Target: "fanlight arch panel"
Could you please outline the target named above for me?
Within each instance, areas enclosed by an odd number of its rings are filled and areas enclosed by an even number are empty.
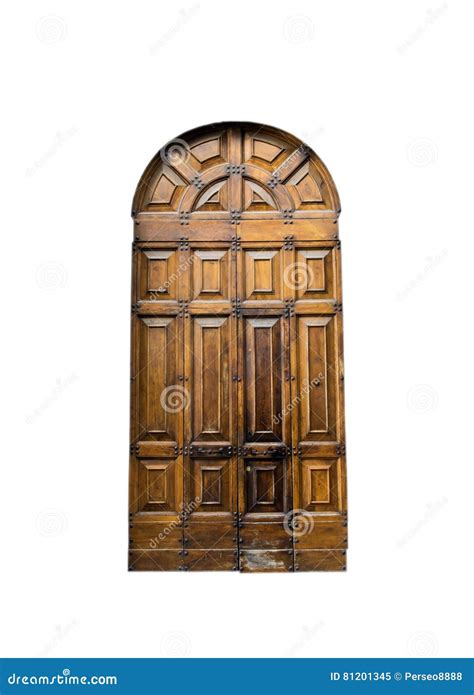
[[[133,216],[152,213],[167,219],[252,218],[280,218],[337,217],[340,211],[339,197],[332,178],[324,164],[311,148],[294,136],[272,127],[250,123],[236,123],[230,122],[209,125],[186,132],[165,145],[150,162],[140,180],[134,198],[132,210]]]

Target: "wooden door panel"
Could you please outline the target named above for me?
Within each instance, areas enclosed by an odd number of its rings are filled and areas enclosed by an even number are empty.
[[[130,527],[130,545],[132,549],[155,550],[160,549],[160,550],[173,548],[179,550],[182,546],[182,539],[183,531],[179,524],[150,522],[134,521]]]
[[[310,512],[333,512],[342,510],[341,501],[342,494],[341,485],[341,473],[338,459],[324,458],[317,459],[311,458],[301,458],[298,463],[299,483],[301,498],[301,508]]]
[[[141,339],[138,372],[140,403],[138,418],[139,439],[149,439],[177,444],[178,438],[178,421],[184,405],[188,397],[186,390],[178,381],[179,357],[179,331],[177,316],[164,316],[162,317],[146,317],[140,318]]]
[[[244,463],[245,467],[245,515],[252,514],[273,514],[278,513],[285,514],[287,510],[287,494],[288,486],[286,464],[286,459],[274,459],[269,461],[256,459],[246,459]]]
[[[240,565],[242,572],[284,572],[293,570],[293,550],[241,550]]]
[[[188,494],[188,503],[193,505],[189,513],[190,518],[202,518],[209,514],[214,521],[217,517],[217,513],[230,516],[234,510],[235,500],[235,477],[234,472],[235,464],[233,458],[224,458],[220,459],[216,457],[207,459],[197,458],[191,458],[187,466],[188,482],[187,486]]]
[[[138,484],[139,490],[138,511],[146,511],[174,513],[178,514],[179,506],[178,493],[181,489],[180,478],[182,471],[177,458],[171,459],[138,459]]]
[[[230,302],[234,296],[235,292],[231,284],[231,253],[229,248],[213,248],[209,246],[202,246],[199,248],[193,248],[190,262],[192,265],[192,274],[191,299],[208,302],[215,301],[225,301]]]
[[[176,301],[179,293],[179,264],[178,251],[176,247],[160,247],[154,248],[144,249],[140,254],[139,295],[139,300],[144,301]]]
[[[182,550],[133,550],[129,551],[129,571],[177,571],[181,568],[183,560],[181,556]]]
[[[242,305],[247,306],[254,303],[265,303],[278,301],[281,302],[283,298],[282,289],[283,278],[281,268],[282,264],[281,247],[269,248],[254,248],[246,246],[243,250],[244,256],[244,268]]]
[[[337,441],[337,358],[334,316],[297,316],[296,326],[297,356],[297,407],[299,427],[299,444],[303,442]]]
[[[219,549],[237,549],[237,531],[232,523],[195,522],[192,519],[185,524],[183,535],[184,533],[183,541],[186,550],[200,550],[205,551]]]
[[[265,316],[253,317],[244,317],[243,350],[244,360],[245,424],[245,442],[283,442],[284,405],[283,397],[284,393],[283,384],[286,352],[283,337],[282,317]]]
[[[191,415],[192,426],[191,439],[192,443],[213,442],[217,441],[224,445],[231,445],[231,419],[233,411],[231,403],[231,387],[232,383],[231,364],[231,316],[192,316],[192,358],[190,386],[191,396]]]
[[[296,249],[296,263],[285,270],[285,281],[295,288],[296,300],[316,300],[331,299],[336,296],[334,258],[334,247],[309,245],[305,246],[301,241]]]
[[[300,571],[346,571],[346,550],[297,550],[295,553],[295,570]]]

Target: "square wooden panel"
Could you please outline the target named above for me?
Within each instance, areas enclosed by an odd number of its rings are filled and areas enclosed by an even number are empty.
[[[298,465],[300,473],[301,497],[301,505],[303,509],[313,512],[318,512],[339,511],[341,498],[340,479],[338,472],[338,459],[323,458],[319,459],[303,459],[298,461]]]
[[[286,513],[286,461],[282,459],[268,460],[246,459],[244,463],[245,471],[246,504],[245,513]]]
[[[280,249],[273,248],[265,249],[251,249],[247,248],[243,250],[245,255],[244,300],[265,302],[272,301],[277,301],[282,299],[281,267],[281,253]]]
[[[333,268],[333,248],[298,248],[296,254],[296,265],[293,271],[291,280],[294,287],[297,299],[311,300],[330,299],[335,297],[334,269]]]
[[[175,300],[178,296],[179,276],[178,267],[177,250],[173,248],[164,248],[160,249],[146,249],[141,254],[142,270],[140,276],[140,299],[144,301],[154,301]]]
[[[228,249],[195,249],[191,257],[192,267],[192,299],[204,301],[217,300],[222,300],[230,301],[230,263],[231,257]]]
[[[187,490],[187,504],[191,518],[194,513],[223,512],[231,513],[232,509],[231,459],[210,459],[191,459],[187,474],[188,479]]]
[[[176,460],[170,459],[143,459],[138,462],[139,467],[138,478],[139,510],[144,511],[167,512],[177,512],[176,497],[176,485],[177,465]]]

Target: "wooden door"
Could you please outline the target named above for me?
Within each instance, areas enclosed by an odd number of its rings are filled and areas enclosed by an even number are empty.
[[[132,404],[130,482],[130,570],[210,570],[285,571],[345,569],[347,527],[343,401],[342,316],[337,193],[329,173],[314,153],[292,136],[266,126],[219,124],[187,133],[164,147],[146,169],[134,197],[134,220],[132,322]]]

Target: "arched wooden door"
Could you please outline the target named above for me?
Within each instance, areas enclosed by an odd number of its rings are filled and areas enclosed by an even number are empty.
[[[275,128],[247,123],[219,123],[187,132],[164,147],[147,166],[134,197],[131,401],[130,525],[129,569],[134,570],[192,570],[295,571],[346,569],[347,525],[343,396],[342,320],[338,194],[329,172],[314,152],[294,137]]]

